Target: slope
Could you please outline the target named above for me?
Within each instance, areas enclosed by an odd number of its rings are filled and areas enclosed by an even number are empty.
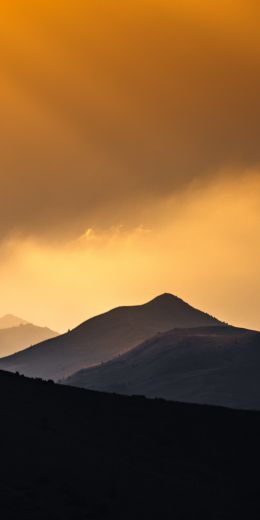
[[[14,326],[16,327],[1,329],[0,332],[0,357],[6,356],[25,349],[31,345],[37,344],[41,341],[47,340],[51,338],[56,337],[58,334],[46,327],[39,327],[32,324],[24,324],[26,325]]]
[[[63,378],[72,374],[82,368],[91,366],[104,362],[129,350],[160,331],[163,332],[174,327],[195,327],[199,326],[222,325],[218,320],[204,313],[193,308],[175,296],[169,294],[165,294],[143,305],[128,307],[119,307],[85,322],[72,331],[13,356],[0,361],[0,368],[12,371],[17,371],[28,376],[38,376],[46,379],[50,378],[56,380]]]
[[[155,337],[115,360],[98,367],[78,372],[66,380],[65,384],[98,390],[132,395],[137,394],[187,402],[214,404],[240,408],[260,409],[260,333],[226,326],[191,329],[177,329]]]
[[[260,414],[256,413],[173,403],[101,394],[27,379],[14,374],[0,373],[1,411],[0,441],[1,445],[0,503],[1,517],[6,520],[113,520],[147,519],[184,520],[198,518],[205,520],[258,519],[260,515],[260,484],[259,480],[260,450]]]
[[[21,318],[20,318],[11,314],[6,314],[0,318],[0,329],[3,329],[15,327],[28,324],[29,323]]]

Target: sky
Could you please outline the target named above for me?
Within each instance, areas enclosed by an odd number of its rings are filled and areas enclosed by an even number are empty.
[[[11,312],[31,321],[63,331],[96,314],[118,305],[142,303],[163,292],[172,292],[198,307],[228,322],[260,330],[260,101],[260,8],[258,0],[123,0],[98,0],[92,3],[81,0],[14,0],[1,6],[0,31],[0,315]]]

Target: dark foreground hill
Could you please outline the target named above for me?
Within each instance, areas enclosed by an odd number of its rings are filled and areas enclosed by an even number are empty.
[[[203,520],[260,519],[260,485],[259,478],[260,456],[260,413],[248,412],[156,401],[98,393],[26,379],[13,374],[0,372],[1,412],[0,442],[1,448],[0,497],[1,518],[5,520],[123,520],[163,519],[188,520],[198,518]]]
[[[101,366],[81,371],[66,380],[65,384],[102,391],[114,392],[131,395],[136,394],[144,395],[148,397],[159,397],[177,401],[219,405],[245,409],[260,409],[260,333],[226,326],[191,329],[176,329],[153,338],[124,355]]]
[[[10,328],[6,328],[0,329],[0,357],[7,356],[16,352],[20,351],[38,343],[45,340],[56,337],[58,334],[46,327],[39,327],[29,323],[27,324],[22,324]]]
[[[49,341],[45,342],[23,352],[0,361],[0,368],[5,370],[16,371],[31,377],[37,376],[46,379],[50,378],[56,380],[69,376],[82,368],[92,366],[110,359],[129,350],[160,331],[163,332],[174,327],[192,327],[217,325],[223,325],[219,321],[209,315],[195,309],[178,298],[169,294],[165,294],[144,305],[117,308],[104,314],[88,320],[72,331]]]

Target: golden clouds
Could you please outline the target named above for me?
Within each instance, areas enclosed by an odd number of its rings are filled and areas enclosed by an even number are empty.
[[[119,304],[134,304],[150,298],[161,292],[171,291],[218,316],[235,324],[259,329],[259,281],[260,247],[258,238],[260,231],[260,182],[258,172],[250,171],[236,177],[227,172],[218,176],[216,181],[205,186],[197,185],[181,196],[171,197],[158,204],[143,217],[151,224],[149,229],[146,224],[130,231],[117,227],[101,232],[90,228],[77,240],[61,245],[48,244],[33,240],[10,242],[2,247],[2,260],[0,268],[1,288],[5,297],[0,306],[0,313],[12,308],[14,312],[23,311],[35,321],[49,324],[59,330],[68,328],[89,316]]]
[[[259,198],[260,73],[259,8],[257,1],[147,0],[100,0],[96,2],[48,0],[15,0],[2,6],[0,25],[0,238],[5,249],[0,272],[5,306],[9,301],[11,311],[22,315],[23,308],[14,309],[13,301],[19,306],[26,301],[27,315],[40,321],[41,316],[54,327],[63,327],[114,304],[140,301],[162,291],[172,291],[218,314],[224,309],[220,317],[243,321],[238,312],[237,298],[240,291],[257,306],[254,286],[257,272],[259,220],[257,205]],[[257,317],[245,315],[245,324],[256,326]],[[217,305],[224,298],[230,302],[230,308]],[[52,323],[49,318],[55,315],[65,317]],[[218,180],[218,171],[227,172]]]
[[[202,177],[227,165],[253,166],[259,162],[258,138],[260,127],[259,89],[260,85],[259,45],[254,44],[254,59],[249,59],[246,50],[255,31],[258,9],[256,3],[240,2],[240,8],[234,9],[234,2],[156,2],[120,2],[113,1],[85,2],[78,0],[72,6],[71,2],[16,1],[3,7],[0,36],[1,42],[0,61],[2,82],[11,88],[3,87],[0,103],[1,181],[8,191],[0,193],[0,232],[9,234],[14,228],[25,234],[53,230],[57,233],[84,233],[86,219],[88,226],[117,225],[121,223],[138,225],[144,202],[165,196],[195,178]],[[222,24],[228,37],[223,40]],[[21,194],[24,204],[22,211]]]

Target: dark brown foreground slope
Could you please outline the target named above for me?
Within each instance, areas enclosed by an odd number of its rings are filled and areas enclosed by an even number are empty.
[[[260,485],[259,478],[260,456],[260,414],[256,413],[147,400],[143,398],[132,398],[98,393],[30,380],[11,374],[0,372],[1,414],[0,443],[1,449],[0,496],[0,513],[3,520],[104,520],[161,519],[189,520],[197,518],[208,520],[247,518],[260,519]]]

